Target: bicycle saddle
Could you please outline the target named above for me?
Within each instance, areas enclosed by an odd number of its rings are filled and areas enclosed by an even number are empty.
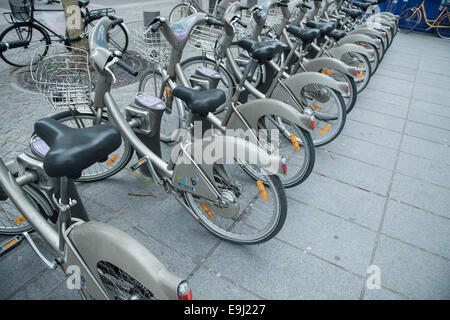
[[[358,9],[355,9],[343,8],[342,11],[343,12],[350,16],[353,19],[355,19],[359,17],[359,16],[364,12]]]
[[[92,126],[87,128],[77,129],[68,127],[51,118],[44,118],[35,123],[34,129],[37,134],[50,148],[44,159],[43,165],[46,172],[50,177],[66,177],[75,179],[80,177],[83,170],[89,167],[95,163],[105,161],[108,155],[118,148],[121,144],[121,137],[120,133],[114,126],[109,124]]]
[[[295,26],[288,26],[286,29],[289,33],[299,39],[304,43],[311,43],[312,41],[320,36],[320,30],[318,29],[306,29]]]
[[[177,86],[172,90],[172,94],[176,97],[182,100],[186,103],[188,108],[193,114],[197,114],[203,116],[203,117],[207,116],[209,112],[213,112],[226,101],[226,96],[223,90],[217,89],[212,89],[204,91],[193,90],[193,89],[181,86]]]
[[[78,0],[79,7],[82,8],[88,6],[90,2],[89,0]]]
[[[243,38],[237,42],[238,46],[242,48],[247,51],[252,58],[261,61],[266,61],[270,60],[277,54],[288,48],[288,46],[281,42],[277,40],[267,41],[261,42],[249,39],[250,38]]]
[[[308,27],[318,29],[320,30],[320,36],[323,37],[326,35],[328,35],[331,31],[335,29],[335,24],[332,22],[318,22],[313,20],[309,20],[306,24]]]
[[[376,0],[361,0],[362,3],[368,3],[372,5],[377,5],[381,2],[380,1]]]
[[[338,30],[336,29],[334,30],[329,33],[329,36],[333,38],[334,40],[338,41],[344,37],[345,37],[346,33],[342,30]]]
[[[372,5],[369,3],[356,2],[352,2],[352,6],[353,5],[362,9],[365,11],[368,10],[366,9]]]

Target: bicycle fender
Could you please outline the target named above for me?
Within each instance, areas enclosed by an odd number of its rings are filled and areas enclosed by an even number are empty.
[[[258,121],[264,116],[278,116],[289,120],[300,127],[310,132],[312,131],[310,124],[310,118],[295,108],[288,104],[278,100],[268,98],[263,100],[253,100],[247,103],[240,105],[237,109],[249,127],[256,130],[258,127]],[[226,125],[227,129],[246,129],[247,127],[237,113],[233,113]]]
[[[380,40],[376,39],[373,38],[367,35],[358,33],[353,33],[355,34],[350,34],[341,39],[339,42],[344,44],[345,43],[349,43],[362,42],[369,43],[373,45],[377,48],[380,48],[381,44]]]
[[[302,72],[294,75],[283,81],[284,83],[295,96],[298,100],[305,101],[301,94],[306,86],[314,84],[319,84],[330,88],[342,94],[347,94],[347,84],[344,82],[339,82],[329,76],[316,72]],[[282,86],[278,85],[275,89],[271,97],[271,98],[276,99],[282,101],[291,105],[293,104],[291,97]]]
[[[96,281],[102,286],[104,291],[106,291],[101,281],[97,271],[97,262],[102,261],[109,262],[120,268],[142,284],[147,288],[151,288],[153,293],[163,299],[178,299],[177,294],[177,288],[182,279],[170,273],[160,261],[145,247],[139,242],[126,233],[108,224],[92,221],[88,222],[71,225],[68,236],[73,244],[84,260],[84,262],[94,276]],[[73,252],[68,247],[67,252],[67,264],[64,268],[71,266],[78,266],[81,270],[81,274],[86,279],[84,284],[87,291],[97,299],[107,299],[94,283],[93,279],[87,275],[86,271]]]
[[[341,61],[337,59],[328,57],[320,57],[310,60],[303,64],[306,70],[313,72],[319,72],[323,69],[329,68],[346,74],[352,77],[355,75],[356,68],[348,65]]]
[[[364,55],[368,58],[369,61],[372,61],[375,53],[373,49],[366,49],[358,45],[354,44],[347,43],[336,47],[334,47],[328,50],[328,51],[333,57],[338,59],[342,59],[344,55],[348,52],[355,52]]]
[[[373,37],[381,38],[384,39],[383,33],[372,28],[365,27],[361,27],[351,31],[347,34],[364,34]]]
[[[238,132],[231,130],[225,135],[215,132],[210,135],[205,135],[203,139],[198,139],[192,143],[183,142],[178,145],[175,150],[183,153],[177,160],[173,172],[172,185],[179,190],[191,193],[214,202],[220,197],[219,189],[214,178],[213,165],[220,160],[234,159],[254,164],[267,171],[268,173],[277,175],[282,174],[281,159],[277,154],[270,154],[252,142],[244,139],[245,130]]]

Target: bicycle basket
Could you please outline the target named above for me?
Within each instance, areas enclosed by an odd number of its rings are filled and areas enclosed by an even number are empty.
[[[283,18],[283,16],[280,8],[278,7],[274,7],[276,8],[271,8],[268,10],[265,25],[265,27],[270,29],[272,30],[276,30],[278,26],[281,22]]]
[[[11,13],[15,20],[20,21],[28,21],[31,19],[33,8],[33,0],[9,0],[9,4],[11,11]]]
[[[90,76],[88,54],[86,51],[76,48],[59,45],[52,45],[52,47],[58,47],[53,54],[43,57],[33,57],[33,61],[39,61],[30,66],[32,78],[36,85],[44,101],[56,110],[65,108],[72,109],[88,109],[91,105],[91,92],[93,88]],[[39,54],[37,49],[35,55]]]
[[[193,28],[190,34],[189,43],[194,49],[199,49],[207,53],[213,53],[216,46],[217,41],[222,35],[224,31],[224,27],[219,27],[202,25],[198,25]]]
[[[145,28],[141,26],[139,29],[130,29],[131,33],[131,39],[134,41],[135,49],[140,56],[151,63],[160,64],[167,64],[169,60],[171,52],[171,46],[160,31],[153,33],[149,28]]]
[[[245,24],[246,24],[246,28],[242,26],[237,23],[234,24],[235,34],[235,38],[234,36],[235,41],[236,41],[243,38],[251,38],[253,35],[254,31],[256,27],[256,23],[251,14],[249,13],[243,13],[241,16],[240,20]]]

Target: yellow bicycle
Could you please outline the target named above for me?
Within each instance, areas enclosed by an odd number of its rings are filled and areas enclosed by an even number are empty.
[[[447,0],[446,2],[442,3],[438,10],[441,11],[435,19],[428,19],[427,16],[425,6],[425,0],[423,0],[420,5],[413,6],[408,3],[406,3],[400,12],[399,26],[401,30],[408,33],[414,30],[421,22],[423,17],[425,22],[428,26],[427,30],[434,29],[439,37],[446,39],[450,39],[450,13],[448,9],[450,5],[450,1]]]

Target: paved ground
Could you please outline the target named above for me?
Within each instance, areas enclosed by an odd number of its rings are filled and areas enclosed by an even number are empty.
[[[220,241],[195,222],[177,202],[159,189],[138,180],[124,171],[107,181],[78,186],[93,218],[116,226],[126,231],[146,245],[171,271],[189,279],[195,298],[200,299],[450,299],[450,132],[447,124],[450,119],[450,69],[449,42],[433,37],[415,34],[399,34],[367,88],[360,96],[341,136],[331,144],[316,150],[316,166],[310,178],[299,187],[287,190],[289,201],[288,218],[282,230],[275,239],[258,246],[236,246]],[[62,271],[47,271],[28,244],[24,243],[0,259],[0,299],[79,299],[78,293],[66,289]],[[0,96],[0,157],[10,159],[25,149],[34,122],[53,111],[38,103],[38,96],[23,92],[9,85],[11,68],[0,62]],[[367,267],[377,265],[381,271],[381,289],[366,288]],[[137,87],[133,85],[115,90],[114,94],[124,105]],[[159,198],[129,197],[128,192],[144,192],[155,193]]]

